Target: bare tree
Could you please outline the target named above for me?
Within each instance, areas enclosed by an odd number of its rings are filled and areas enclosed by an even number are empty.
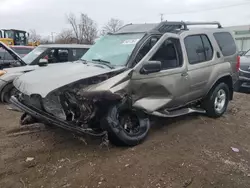
[[[77,23],[76,16],[72,13],[70,13],[67,17],[68,22],[71,26],[75,36],[77,40],[77,43],[80,43],[81,39],[80,37],[80,33],[79,24]]]
[[[50,42],[50,37],[48,35],[47,37],[43,37],[40,39],[40,43],[43,44],[49,44]]]
[[[95,39],[97,36],[97,26],[95,22],[89,17],[85,14],[81,13],[79,23],[78,23],[76,18],[74,14],[70,14],[67,18],[69,23],[71,26],[74,34],[77,40],[77,43],[80,43],[93,44]]]
[[[119,30],[123,25],[123,21],[119,20],[120,19],[111,18],[108,23],[104,26],[101,32],[101,35],[105,35],[107,33],[113,33]]]
[[[56,37],[55,43],[62,44],[77,43],[77,41],[73,34],[73,31],[68,29],[69,30],[64,30],[59,33]]]
[[[41,35],[38,35],[35,29],[31,29],[29,32],[29,40],[32,42],[40,41],[41,39]]]

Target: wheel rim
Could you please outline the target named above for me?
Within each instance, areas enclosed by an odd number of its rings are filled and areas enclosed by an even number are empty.
[[[130,112],[126,112],[124,113],[123,113],[119,115],[119,119],[121,126],[127,134],[132,135],[137,134],[140,130],[140,126],[138,117],[134,114]]]
[[[217,93],[216,97],[215,98],[214,105],[215,111],[218,111],[216,112],[221,113],[223,110],[225,106],[226,102],[226,92],[222,89],[220,89]]]

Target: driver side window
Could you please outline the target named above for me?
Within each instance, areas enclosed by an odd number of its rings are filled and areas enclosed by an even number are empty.
[[[158,41],[160,38],[160,36],[154,36],[152,37],[146,41],[142,48],[139,51],[136,56],[134,60],[133,66],[134,66],[142,60],[140,59],[144,59],[143,58],[152,48]]]
[[[173,38],[168,38],[159,48],[155,54],[154,54],[150,60],[151,61],[160,61],[161,63],[162,70],[172,69],[174,68],[181,67],[183,63],[183,59],[181,47],[179,39]]]

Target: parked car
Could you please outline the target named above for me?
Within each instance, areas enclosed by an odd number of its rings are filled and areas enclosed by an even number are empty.
[[[248,51],[239,51],[238,54],[240,56],[246,55],[244,54]]]
[[[32,51],[35,47],[36,46],[11,46],[10,48],[13,50],[22,57],[23,57]]]
[[[26,64],[24,63],[19,55],[9,47],[7,46],[2,42],[0,42],[0,70],[6,68],[21,66],[25,66]]]
[[[58,63],[62,63],[70,61],[75,61],[79,59],[90,47],[90,45],[65,44],[61,44],[41,45],[37,47],[32,51],[28,54],[22,58],[10,48],[4,44],[0,42],[0,46],[4,51],[6,58],[6,54],[12,58],[12,60],[1,62],[1,57],[0,60],[0,64],[4,69],[0,71],[0,98],[1,102],[9,102],[10,96],[17,91],[13,86],[12,83],[15,78],[27,72],[33,71],[38,68],[42,68],[48,64]],[[5,68],[10,67],[12,68]],[[1,55],[1,50],[0,53]]]
[[[250,50],[248,50],[244,55],[239,57],[241,64],[240,63],[239,76],[239,86],[240,84],[239,90],[236,91],[241,91],[241,89],[249,89],[250,87]]]
[[[37,122],[58,126],[67,130],[99,136],[106,135],[113,144],[132,146],[137,145],[146,138],[150,127],[149,115],[170,118],[194,112],[205,113],[210,117],[217,118],[223,115],[227,108],[228,102],[233,99],[233,88],[237,85],[239,64],[237,60],[237,47],[230,31],[221,27],[218,22],[204,23],[180,22],[164,22],[157,24],[131,24],[125,26],[115,33],[104,36],[97,41],[88,52],[81,57],[82,62],[68,63],[37,70],[23,75],[14,80],[14,86],[19,90],[20,94],[11,97],[11,102],[25,112],[21,118],[21,123],[25,124]],[[213,25],[218,25],[218,28],[210,28],[192,29],[192,25]]]

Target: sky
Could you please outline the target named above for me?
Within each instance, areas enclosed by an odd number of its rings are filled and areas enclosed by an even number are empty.
[[[11,28],[28,30],[33,29],[43,36],[47,36],[51,34],[51,32],[58,33],[62,30],[70,27],[65,16],[70,13],[77,15],[81,13],[85,13],[95,21],[100,29],[111,18],[116,18],[124,21],[124,23],[152,23],[160,21],[160,13],[164,14],[164,20],[175,21],[220,21],[223,26],[246,25],[250,24],[250,0],[0,0],[0,28]]]

